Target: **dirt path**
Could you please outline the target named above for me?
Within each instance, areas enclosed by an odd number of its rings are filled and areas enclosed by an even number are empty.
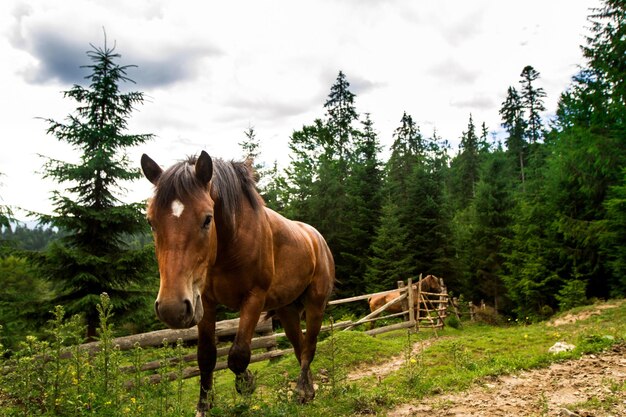
[[[523,372],[519,374],[499,377],[484,381],[475,387],[463,392],[436,396],[424,399],[420,403],[405,404],[388,413],[388,417],[423,416],[494,416],[580,416],[591,417],[626,416],[626,391],[623,386],[626,382],[626,344],[617,345],[610,351],[595,355],[587,355],[579,359],[554,364],[548,368]]]
[[[382,363],[361,366],[355,369],[347,375],[347,381],[353,381],[370,376],[376,376],[379,380],[400,369],[405,364],[406,360],[405,355],[398,355]],[[419,354],[433,344],[442,339],[443,338],[437,339],[430,339],[414,343],[411,354],[412,357]]]
[[[482,381],[472,388],[463,392],[439,395],[424,399],[417,403],[404,404],[389,412],[388,417],[429,416],[483,417],[544,416],[590,417],[626,417],[626,344],[615,345],[612,350],[598,355],[587,355],[579,359],[554,364],[547,368],[498,377]],[[379,364],[364,366],[354,370],[347,375],[347,380],[352,381],[371,376],[381,379],[404,366],[406,358],[401,355]],[[622,303],[598,305],[595,309],[567,315],[552,321],[547,324],[556,327],[587,319],[592,316],[601,314],[602,310],[616,307]],[[418,354],[439,340],[431,339],[413,344],[412,355]]]

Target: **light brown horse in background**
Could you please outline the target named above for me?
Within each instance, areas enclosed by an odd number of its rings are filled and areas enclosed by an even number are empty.
[[[400,297],[402,291],[398,290],[393,292],[382,295],[377,295],[370,298],[368,300],[371,312],[373,312],[384,305],[393,300]],[[443,284],[440,279],[433,275],[429,275],[421,280],[421,292],[437,293],[441,293],[443,289]],[[398,302],[389,306],[386,311],[390,313],[398,313],[403,311],[402,302]],[[413,293],[414,307],[418,306],[417,294],[418,295],[417,283],[413,283]]]
[[[171,328],[185,328],[198,325],[198,362],[200,370],[200,394],[196,416],[204,416],[212,405],[208,395],[212,388],[212,375],[216,362],[216,344],[215,335],[216,305],[221,304],[240,312],[239,328],[228,356],[228,366],[236,376],[238,392],[254,390],[253,376],[247,368],[251,357],[251,340],[262,311],[271,311],[276,314],[294,348],[301,370],[296,388],[299,400],[304,403],[315,397],[310,365],[314,356],[325,307],[333,289],[335,279],[334,260],[324,239],[312,226],[289,220],[266,207],[256,190],[250,165],[213,159],[203,150],[200,155],[174,165],[165,171],[145,153],[140,160],[145,177],[155,186],[154,195],[148,202],[147,216],[153,232],[160,276],[160,286],[155,308],[157,316]],[[304,310],[306,321],[306,336],[301,330],[301,316]]]

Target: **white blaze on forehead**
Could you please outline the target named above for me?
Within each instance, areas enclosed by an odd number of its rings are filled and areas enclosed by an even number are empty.
[[[173,216],[178,217],[180,217],[185,208],[183,204],[178,200],[174,200],[171,205],[172,211]]]

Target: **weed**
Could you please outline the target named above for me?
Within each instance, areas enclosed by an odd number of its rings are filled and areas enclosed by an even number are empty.
[[[336,336],[333,319],[331,317],[330,322],[330,334],[327,340],[328,346],[329,363],[328,376],[329,387],[331,395],[337,394],[340,390],[342,384],[346,377],[338,365],[337,361],[337,357],[339,353],[339,347]]]
[[[421,353],[417,354],[413,354],[413,349],[412,330],[407,330],[407,343],[405,349],[405,358],[406,380],[407,386],[410,388],[416,388],[420,384],[422,376],[424,372],[424,366]]]
[[[542,391],[537,402],[537,407],[539,411],[541,416],[548,416],[549,410],[549,404],[548,399],[544,392]]]
[[[450,343],[450,353],[452,356],[452,361],[456,369],[466,369],[471,371],[476,370],[477,364],[470,359],[472,359],[468,350],[468,349],[457,342]]]

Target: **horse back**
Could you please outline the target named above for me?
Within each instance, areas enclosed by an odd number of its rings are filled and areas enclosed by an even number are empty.
[[[288,299],[299,296],[305,293],[310,298],[329,298],[333,288],[335,279],[335,265],[330,249],[321,234],[313,227],[305,223],[290,220],[266,207],[266,214],[272,234],[272,247],[274,267],[274,272],[271,286],[268,293],[268,302],[274,301],[278,306],[288,303]]]

